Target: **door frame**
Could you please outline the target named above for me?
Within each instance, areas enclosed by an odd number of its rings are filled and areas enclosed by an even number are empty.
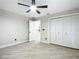
[[[29,18],[28,21],[28,42],[30,42],[29,39],[30,36],[29,31]]]
[[[28,42],[30,42],[30,22],[31,20],[29,18],[28,23]],[[40,29],[39,27],[40,31],[40,41],[41,39],[41,22],[40,25]],[[40,20],[35,20],[38,21],[40,22]]]

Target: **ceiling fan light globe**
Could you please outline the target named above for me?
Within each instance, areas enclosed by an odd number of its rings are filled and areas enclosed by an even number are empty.
[[[31,11],[35,11],[37,9],[36,6],[32,6],[30,7]]]

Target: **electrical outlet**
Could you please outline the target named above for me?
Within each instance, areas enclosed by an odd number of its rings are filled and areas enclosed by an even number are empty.
[[[13,40],[16,41],[16,38]]]
[[[44,39],[47,40],[47,38]]]

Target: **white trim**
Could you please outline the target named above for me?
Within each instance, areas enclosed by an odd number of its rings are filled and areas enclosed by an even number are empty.
[[[68,14],[64,15],[56,16],[48,18],[49,19],[55,19],[67,17],[72,16],[79,15],[79,13],[71,13],[73,14]]]
[[[27,42],[25,41],[21,42],[20,42],[9,44],[1,46],[0,47],[0,48],[4,48],[16,45]]]
[[[43,43],[50,43],[47,41],[40,41]]]

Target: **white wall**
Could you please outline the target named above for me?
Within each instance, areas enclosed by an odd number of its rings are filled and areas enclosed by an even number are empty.
[[[27,42],[28,40],[28,19],[27,21],[28,18],[21,16],[13,13],[7,12],[9,11],[0,10],[0,48],[1,48],[13,45],[18,44],[23,42]],[[16,38],[16,42],[15,40]]]
[[[48,43],[49,43],[48,32],[48,18],[42,18],[41,21],[41,42]],[[45,29],[44,31],[42,30]]]

